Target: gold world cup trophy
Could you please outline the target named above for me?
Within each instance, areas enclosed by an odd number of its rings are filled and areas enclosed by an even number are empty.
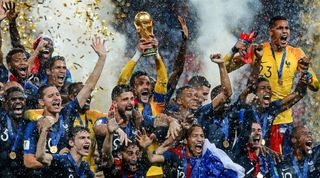
[[[136,14],[134,24],[140,39],[144,38],[145,39],[148,41],[148,40],[152,40],[154,35],[153,32],[153,22],[152,18],[149,13],[144,11],[141,11]],[[155,48],[147,48],[149,49],[145,49],[143,53],[143,56],[151,56],[156,55],[157,49]]]

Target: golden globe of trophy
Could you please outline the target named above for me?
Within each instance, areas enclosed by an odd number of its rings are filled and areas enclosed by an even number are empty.
[[[153,22],[152,18],[149,13],[144,11],[141,11],[136,14],[134,24],[140,39],[144,38],[146,40],[152,40],[154,35],[153,32]],[[148,48],[143,52],[143,56],[151,56],[156,55],[157,49],[155,48]]]

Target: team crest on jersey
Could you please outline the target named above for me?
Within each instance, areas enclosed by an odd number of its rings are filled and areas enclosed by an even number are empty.
[[[290,69],[291,63],[290,61],[285,61],[286,67],[288,69]]]

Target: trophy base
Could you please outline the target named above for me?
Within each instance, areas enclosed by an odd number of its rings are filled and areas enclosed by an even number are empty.
[[[155,48],[148,48],[147,50],[146,48],[142,56],[144,57],[153,56],[157,54],[157,49]]]

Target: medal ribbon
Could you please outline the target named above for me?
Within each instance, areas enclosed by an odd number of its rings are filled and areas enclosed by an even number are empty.
[[[285,47],[282,57],[280,67],[280,69],[278,69],[278,66],[277,69],[278,79],[281,79],[282,78],[283,68],[286,56],[286,49]],[[270,43],[270,47],[271,49],[272,55],[276,63],[276,59],[274,50],[271,45]],[[277,62],[276,65],[277,66]]]
[[[266,175],[267,171],[267,164],[265,159],[261,154],[258,156],[260,168],[260,173],[261,171],[262,175]]]
[[[78,112],[77,119],[79,120],[80,126],[83,126],[82,118],[81,117],[79,113]],[[85,127],[88,128],[88,120],[86,114],[85,115],[85,123],[86,121],[85,125],[86,123]]]
[[[24,121],[22,121],[19,125],[17,132],[17,133],[16,137],[15,134],[13,132],[12,124],[11,120],[8,115],[6,115],[7,125],[9,136],[10,139],[13,144],[11,150],[13,152],[15,152],[21,138],[22,134],[22,128],[24,124]]]
[[[50,137],[52,141],[52,146],[57,146],[60,139],[62,135],[63,119],[61,118],[59,118],[59,126],[58,131],[56,135],[55,137],[55,135],[51,130],[50,133]]]
[[[228,131],[229,127],[229,121],[227,116],[225,116],[224,121],[223,132],[225,135],[225,140],[228,140],[228,133],[229,129]]]
[[[69,153],[68,152],[67,157],[73,166],[77,174],[80,178],[85,178],[84,171],[83,169],[79,169],[81,168],[77,166],[77,164],[74,159],[73,159],[71,154]],[[81,164],[80,165],[81,167]]]
[[[187,161],[186,152],[186,148],[184,147],[182,151],[182,155],[183,165],[185,175],[187,178]]]
[[[296,172],[298,177],[301,178],[308,178],[308,159],[306,159],[304,160],[303,169],[303,175],[301,175],[301,172],[296,159],[293,155],[293,159],[292,161],[294,170],[295,168],[295,172]]]
[[[268,114],[266,113],[262,116],[264,116],[263,119],[262,134],[263,139],[265,136],[266,131],[267,123]],[[261,124],[260,119],[261,119],[256,111],[257,110],[253,108],[253,113],[257,123],[261,126]]]

